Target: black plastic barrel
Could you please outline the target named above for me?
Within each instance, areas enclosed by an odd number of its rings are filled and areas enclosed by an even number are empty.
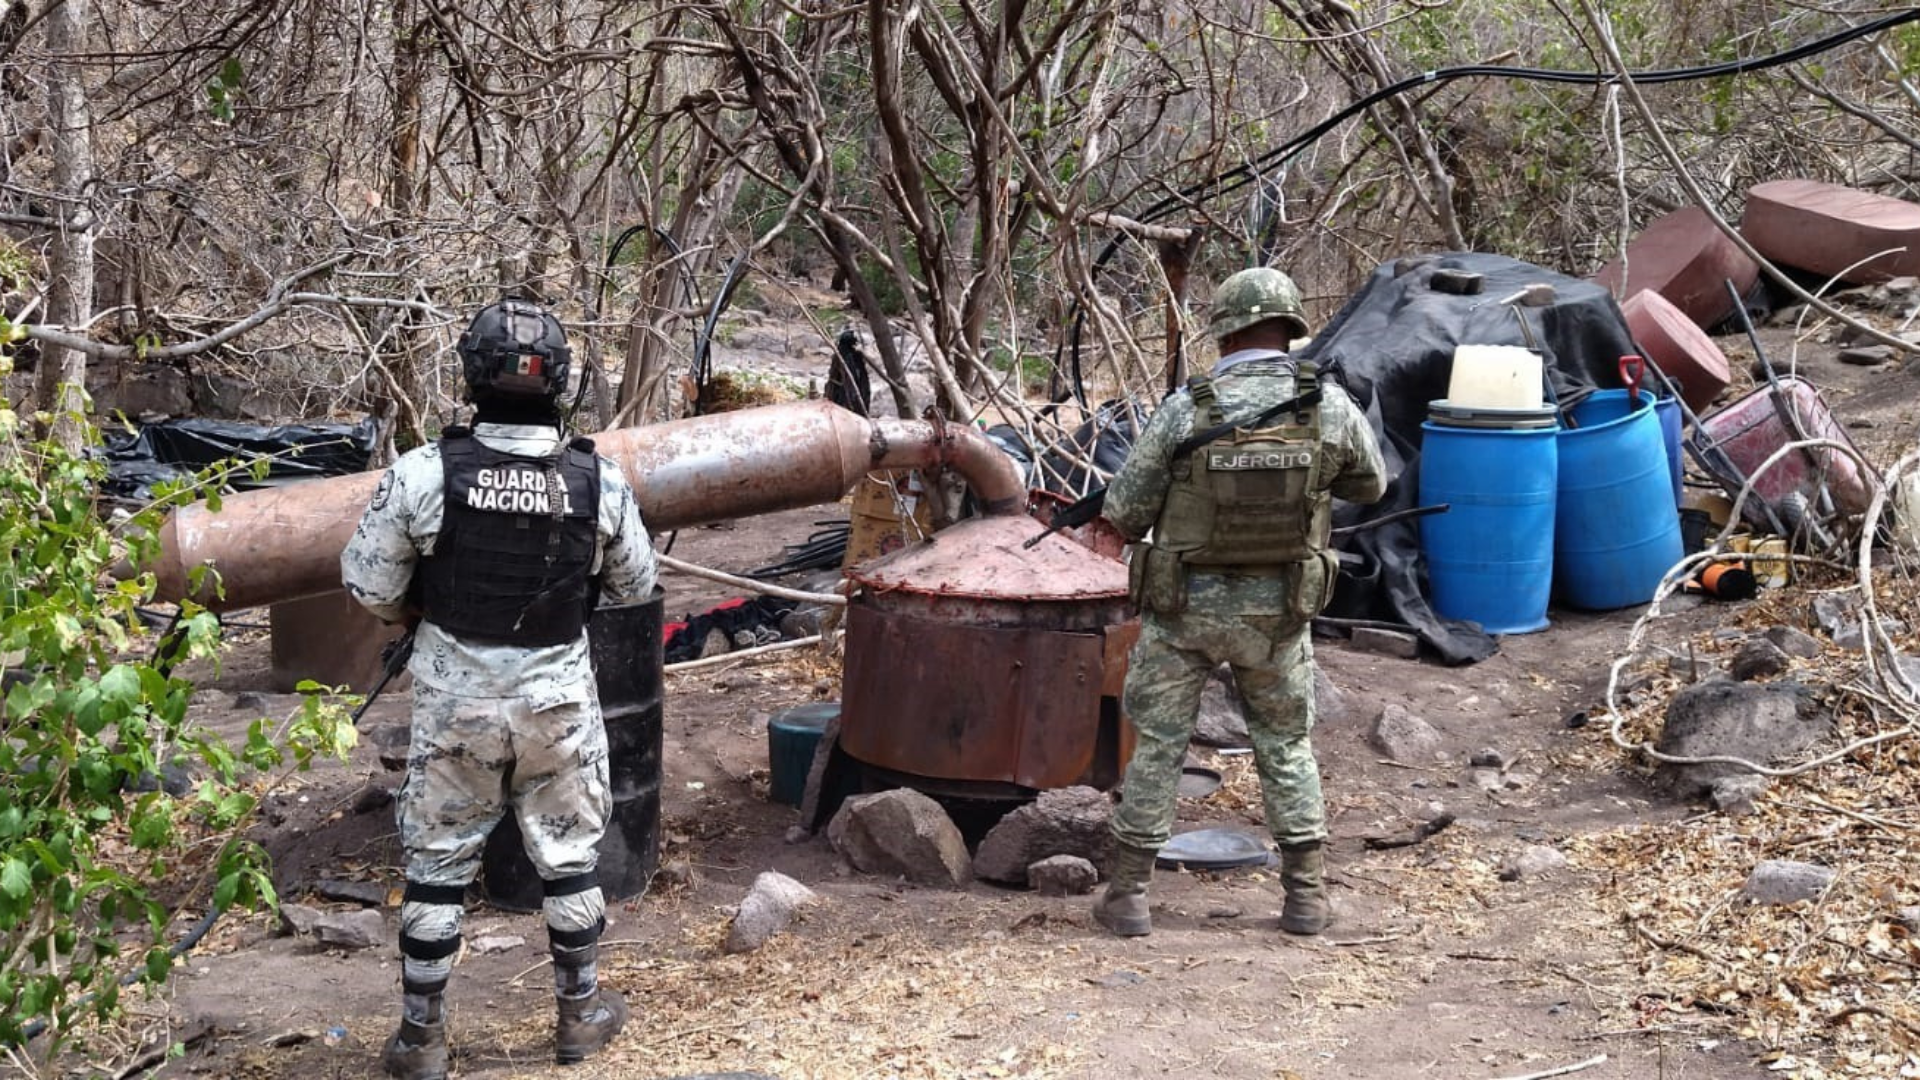
[[[638,604],[599,607],[588,625],[590,650],[609,747],[609,771],[614,808],[599,847],[598,877],[609,901],[644,893],[659,863],[663,725],[662,621],[664,592],[657,589],[650,600]],[[525,853],[520,829],[510,810],[492,833],[483,852],[481,881],[489,903],[510,911],[532,911],[542,907],[542,882]]]

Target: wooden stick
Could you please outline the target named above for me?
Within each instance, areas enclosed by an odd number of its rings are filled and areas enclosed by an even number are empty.
[[[742,577],[688,563],[660,553],[657,557],[660,564],[675,571],[767,595],[804,602],[835,606],[846,606],[847,598],[838,594],[805,592]]]
[[[1505,1080],[1540,1080],[1567,1075],[1606,1063],[1609,1059],[1608,1055],[1602,1054],[1581,1062],[1542,1071],[1501,1079]]]

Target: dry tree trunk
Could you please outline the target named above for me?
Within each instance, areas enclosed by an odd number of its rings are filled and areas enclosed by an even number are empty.
[[[53,60],[49,81],[48,110],[53,187],[61,203],[48,256],[48,322],[79,329],[91,321],[94,289],[94,218],[88,201],[94,174],[91,115],[80,57],[87,52],[86,29],[90,0],[67,0],[50,10],[45,18],[48,48]],[[80,447],[87,359],[84,351],[44,344],[36,376],[36,406],[52,413],[51,437],[72,452]]]

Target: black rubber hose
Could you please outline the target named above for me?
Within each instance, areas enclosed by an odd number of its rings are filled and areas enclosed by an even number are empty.
[[[169,949],[170,958],[177,959],[189,951],[207,934],[223,913],[223,909],[216,907],[210,909],[189,931],[183,938]],[[22,1028],[22,1043],[32,1040],[45,1031],[49,1024],[48,1020],[42,1018],[31,1021]],[[120,980],[120,985],[126,986],[140,980],[140,971],[136,970],[125,975]],[[91,1001],[95,995],[89,993],[78,1002],[83,1007]]]
[[[1298,136],[1248,162],[1163,198],[1132,218],[1149,224],[1181,209],[1231,192],[1258,179],[1269,169],[1288,160],[1356,114],[1388,98],[1422,86],[1437,85],[1467,77],[1488,77],[1520,81],[1602,86],[1620,79],[1616,73],[1564,71],[1491,65],[1466,65],[1433,70],[1413,76],[1374,92]],[[1660,70],[1630,75],[1633,82],[1655,84],[1698,80],[1753,72],[1795,62],[1919,18],[1920,8],[1911,8],[1766,56],[1692,67]],[[1083,407],[1086,403],[1081,357],[1085,310],[1076,298],[1072,328],[1068,342],[1073,396]],[[1096,277],[1121,247],[1123,234],[1110,238],[1093,263],[1089,276]]]

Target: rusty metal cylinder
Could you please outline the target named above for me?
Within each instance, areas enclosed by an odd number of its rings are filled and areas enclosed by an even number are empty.
[[[987,438],[968,426],[915,421],[871,421],[824,401],[769,406],[593,435],[598,452],[619,464],[633,485],[648,529],[659,532],[836,500],[870,470],[947,467],[961,474],[990,514],[1019,513],[1025,487],[1012,464]],[[226,496],[217,512],[200,503],[180,509],[162,526],[160,556],[154,566],[157,599],[174,602],[193,593],[197,569],[209,565],[218,571],[221,593],[215,597],[210,579],[193,594],[214,611],[236,610],[314,595],[340,588],[339,558],[382,474],[365,473]]]

